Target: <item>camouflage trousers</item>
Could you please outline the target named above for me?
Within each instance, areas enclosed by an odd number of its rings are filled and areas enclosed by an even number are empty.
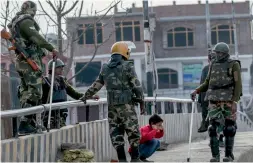
[[[125,104],[123,105],[117,105],[111,106],[113,105],[108,106],[108,118],[110,134],[111,140],[114,147],[116,149],[120,146],[124,145],[124,136],[125,132],[126,132],[130,146],[137,147],[138,147],[140,138],[140,135],[138,121],[137,115],[135,109],[133,105]]]
[[[34,71],[28,63],[20,56],[18,56],[16,62],[16,69],[20,77],[21,81],[18,92],[19,101],[20,101],[21,108],[23,108],[40,105],[42,96],[42,72]],[[41,58],[38,56],[33,56],[32,58],[38,65],[41,70],[42,70],[42,66],[41,68],[42,63]],[[31,120],[31,118],[34,116],[30,115],[32,116],[27,116],[25,117]]]
[[[216,124],[220,124],[217,127],[217,133],[221,133],[223,130],[225,126],[225,121],[227,120],[231,120],[235,122],[236,122],[236,114],[237,110],[236,105],[234,102],[214,102],[210,101],[209,104],[208,108],[208,112],[207,119],[216,123]]]

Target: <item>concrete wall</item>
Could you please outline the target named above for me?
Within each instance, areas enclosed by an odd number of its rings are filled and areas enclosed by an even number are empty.
[[[1,141],[1,161],[4,162],[14,161],[17,162],[52,162],[56,161],[57,149],[60,147],[61,143],[65,143],[69,142],[76,143],[86,143],[88,149],[92,150],[96,156],[96,161],[108,161],[117,158],[115,151],[112,146],[110,142],[108,120],[100,120],[99,121],[87,122],[76,125],[67,126],[59,130],[53,130],[48,133],[39,134],[10,139],[5,140]],[[160,115],[164,118],[165,135],[162,140],[168,143],[175,143],[184,141],[188,141],[189,136],[190,114],[184,113],[180,114],[172,114]],[[207,137],[207,133],[201,134],[197,133],[197,128],[199,127],[201,119],[201,113],[194,114],[193,132],[192,139],[198,138],[202,138]],[[244,117],[238,119],[238,125],[239,131],[253,131],[253,127],[248,125],[244,123]],[[139,116],[139,122],[140,126],[148,123],[149,116]],[[128,148],[126,145],[126,149]]]

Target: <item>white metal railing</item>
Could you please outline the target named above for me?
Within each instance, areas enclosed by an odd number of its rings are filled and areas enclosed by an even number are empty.
[[[34,107],[17,109],[13,110],[2,111],[0,112],[1,116],[1,119],[6,118],[11,118],[24,116],[34,114],[36,114],[36,122],[39,128],[38,132],[42,132],[42,127],[41,129],[42,123],[42,116],[41,118],[42,113],[49,110],[49,108],[50,104],[45,104],[43,105],[36,106]],[[190,104],[193,102],[189,99],[183,99],[164,97],[145,97],[145,102],[160,102],[161,104],[159,110],[160,114],[165,114],[166,110],[165,108],[165,104],[166,102],[170,102],[172,106],[170,109],[173,110],[173,113],[178,113],[178,109],[179,109],[177,104],[180,103],[181,105],[180,109],[182,110],[181,113],[190,113],[190,110],[188,104]],[[80,100],[55,103],[52,104],[52,110],[55,110],[68,108],[72,108],[80,106],[92,106],[96,105],[100,106],[104,104],[108,104],[106,98],[101,98],[101,99],[97,101],[93,100],[87,100],[87,103],[85,104]],[[246,117],[252,124],[252,122],[245,113],[243,109],[241,110],[238,109],[238,113],[243,116]],[[158,110],[155,110],[155,105],[152,105],[152,113],[154,113]],[[140,110],[138,108],[136,113],[140,114]],[[240,108],[240,106],[238,103],[238,108]],[[194,111],[197,112],[197,109]],[[101,109],[101,107],[98,108]]]

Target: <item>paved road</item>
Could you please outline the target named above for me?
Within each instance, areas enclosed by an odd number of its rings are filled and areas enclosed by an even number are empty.
[[[185,162],[187,161],[188,151],[188,143],[183,143],[179,144],[172,144],[168,146],[168,150],[166,151],[159,151],[154,154],[149,160],[152,160],[156,162]],[[205,140],[201,140],[195,141],[192,143],[191,150],[191,162],[209,162],[210,158],[211,158],[210,147],[208,146],[209,142],[208,138]],[[253,132],[239,132],[241,133],[237,133],[235,140],[234,155],[236,160],[243,152],[245,152],[248,150],[253,147]],[[224,148],[220,148],[221,152],[221,162],[224,156]]]

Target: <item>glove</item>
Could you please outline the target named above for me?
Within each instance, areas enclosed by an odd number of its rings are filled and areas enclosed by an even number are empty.
[[[84,94],[79,100],[83,101],[84,103],[85,104],[86,104],[86,100],[87,100]]]
[[[144,102],[141,102],[140,105],[140,109],[141,113],[139,114],[143,115],[145,111],[144,112],[145,105],[144,107]]]
[[[53,56],[53,59],[56,60],[57,60],[59,52],[55,49],[54,48],[52,52]]]
[[[97,95],[95,95],[91,98],[97,101],[101,98]]]
[[[194,101],[195,101],[197,92],[197,90],[196,90],[190,94],[191,96],[191,100]]]

